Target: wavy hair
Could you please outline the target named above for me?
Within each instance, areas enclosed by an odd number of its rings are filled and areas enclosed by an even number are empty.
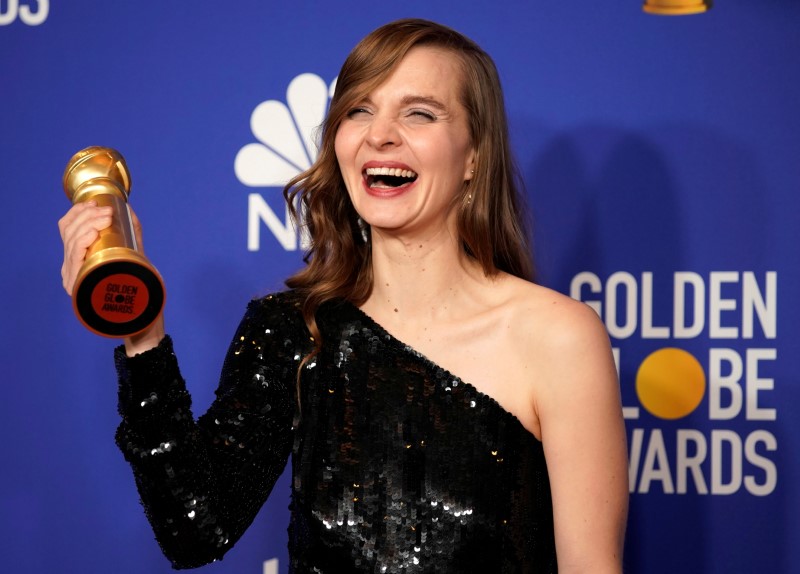
[[[303,364],[320,351],[322,342],[315,318],[316,310],[326,301],[342,298],[360,306],[372,291],[371,243],[362,239],[363,228],[347,192],[334,149],[337,130],[350,109],[383,83],[412,48],[424,45],[450,51],[461,62],[462,78],[459,100],[466,110],[471,143],[476,153],[473,178],[465,185],[457,218],[457,233],[463,252],[478,261],[487,277],[502,271],[533,281],[533,266],[522,201],[518,191],[522,184],[512,160],[503,95],[498,73],[492,60],[476,43],[448,27],[423,19],[405,19],[389,23],[375,30],[358,43],[343,64],[322,130],[319,154],[313,166],[290,181],[283,191],[297,226],[304,227],[310,239],[310,247],[304,259],[307,265],[285,282],[299,293],[302,301],[302,313],[315,342],[315,348]]]

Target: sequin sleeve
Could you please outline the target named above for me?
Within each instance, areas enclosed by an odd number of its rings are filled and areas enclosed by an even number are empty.
[[[119,409],[123,419],[117,431],[116,442],[131,465],[145,511],[163,551],[175,568],[192,568],[221,558],[249,526],[285,467],[293,440],[292,424],[295,411],[295,374],[309,337],[295,307],[282,295],[251,302],[230,346],[215,399],[207,413],[195,421],[191,411],[191,400],[179,370],[171,341],[167,336],[157,348],[129,359],[121,348],[115,352],[119,381]]]

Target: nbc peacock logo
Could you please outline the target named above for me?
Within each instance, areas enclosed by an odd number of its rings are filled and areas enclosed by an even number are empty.
[[[239,181],[248,187],[272,188],[279,193],[289,180],[311,166],[316,159],[318,151],[318,130],[324,119],[336,80],[329,85],[319,76],[309,73],[297,75],[290,83],[286,92],[286,103],[276,100],[267,100],[256,106],[251,115],[250,126],[256,142],[246,144],[238,151],[234,164],[234,171]],[[285,205],[280,216],[275,212],[261,192],[251,192],[248,197],[248,251],[259,251],[262,245],[261,230],[265,225],[284,250],[293,251],[306,246],[304,238],[294,226]],[[282,198],[277,204],[283,204]]]

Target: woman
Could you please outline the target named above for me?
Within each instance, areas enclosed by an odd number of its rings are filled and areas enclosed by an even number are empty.
[[[227,355],[215,403],[196,423],[162,320],[117,350],[122,421],[116,439],[132,466],[145,509],[164,552],[176,567],[194,567],[222,557],[251,522],[293,452],[290,559],[294,572],[620,572],[627,499],[626,450],[616,375],[606,335],[595,313],[580,303],[531,283],[530,259],[520,218],[500,83],[492,60],[474,43],[448,28],[422,20],[400,20],[377,29],[358,44],[344,64],[325,124],[317,163],[286,187],[291,205],[299,195],[312,243],[307,267],[286,282],[291,290],[251,302]],[[79,203],[59,222],[65,244],[64,286],[70,292],[84,253],[110,215],[100,207]]]

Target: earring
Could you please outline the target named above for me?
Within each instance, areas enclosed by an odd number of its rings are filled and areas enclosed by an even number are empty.
[[[472,194],[470,193],[468,193],[466,197],[466,204],[468,205],[472,203]]]
[[[369,228],[367,223],[359,216],[357,219],[357,224],[361,233],[361,237],[364,243],[369,243]]]

